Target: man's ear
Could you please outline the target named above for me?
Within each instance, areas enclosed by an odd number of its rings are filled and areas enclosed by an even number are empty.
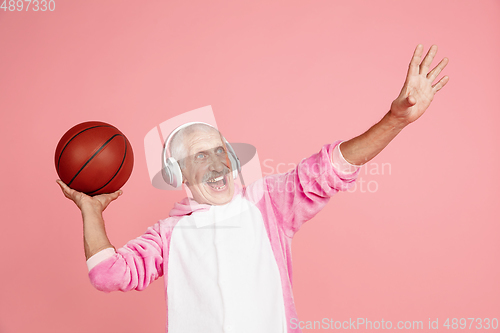
[[[184,173],[184,169],[181,169],[182,178],[182,182],[183,184],[187,184],[187,179]]]

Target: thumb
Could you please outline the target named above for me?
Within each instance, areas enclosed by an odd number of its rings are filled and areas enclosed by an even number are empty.
[[[115,200],[116,199],[123,194],[123,191],[122,190],[118,190],[110,194],[112,200]]]
[[[111,202],[115,200],[123,193],[122,190],[117,190],[119,191],[112,192],[114,193],[102,194],[95,197],[100,201],[103,206],[103,210],[107,208],[107,207]]]
[[[405,99],[405,103],[407,107],[410,107],[416,104],[417,100],[416,102],[415,96],[414,98],[412,95],[410,95]]]

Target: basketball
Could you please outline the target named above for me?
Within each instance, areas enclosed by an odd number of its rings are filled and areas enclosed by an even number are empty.
[[[103,122],[91,121],[78,124],[66,132],[59,141],[55,153],[55,164],[57,173],[62,181],[75,190],[79,191],[92,196],[105,193],[111,193],[120,189],[130,177],[133,167],[133,153],[131,145],[123,133],[115,127]]]

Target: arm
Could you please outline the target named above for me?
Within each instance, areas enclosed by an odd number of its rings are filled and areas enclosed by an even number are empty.
[[[89,277],[92,284],[99,290],[107,292],[116,291],[142,290],[159,277],[163,275],[163,267],[162,240],[160,234],[160,224],[158,223],[148,229],[142,236],[130,241],[123,247],[116,250],[107,237],[102,214],[111,201],[116,200],[122,193],[121,189],[111,194],[103,194],[91,197],[68,187],[61,180],[57,181],[66,197],[74,202],[82,212],[84,232],[84,244],[85,254],[89,268]]]
[[[128,242],[122,247],[116,250],[110,248],[100,252],[88,261],[89,269],[89,278],[92,285],[97,289],[104,292],[119,291],[125,292],[132,290],[143,290],[154,281],[163,275],[163,242],[161,234],[161,220],[153,226],[149,227],[144,234]],[[90,266],[89,261],[93,261]]]
[[[115,248],[110,242],[106,234],[104,221],[102,215],[102,211],[94,207],[89,206],[82,208],[83,228],[84,245],[85,255],[87,260],[95,254],[107,248]]]
[[[366,163],[372,159],[386,147],[389,143],[404,127],[399,121],[392,116],[390,110],[380,121],[364,133],[354,138],[344,142],[339,146],[344,157],[350,164],[361,165]]]
[[[359,167],[355,167],[351,170],[345,171],[345,163],[341,162],[342,158],[337,147],[342,141],[338,140],[331,144],[324,145],[319,152],[301,161],[295,168],[284,174],[276,174],[267,176],[247,186],[246,192],[251,201],[255,203],[263,213],[264,216],[274,216],[278,225],[290,239],[297,232],[304,223],[314,217],[328,202],[333,195],[340,191],[345,191],[353,186],[359,173]]]
[[[103,194],[92,197],[80,192],[74,190],[70,188],[60,180],[56,180],[66,197],[74,202],[81,211],[83,220],[84,242],[84,247],[86,259],[88,259],[97,253],[104,249],[114,247],[110,242],[106,234],[104,222],[102,214],[111,201],[116,200],[122,193],[121,189],[111,194]]]
[[[429,71],[430,66],[437,51],[437,45],[432,45],[421,64],[420,62],[423,52],[423,47],[420,43],[416,48],[410,63],[406,79],[399,96],[392,102],[390,111],[376,124],[363,134],[343,143],[340,148],[345,159],[352,164],[359,165],[365,164],[383,150],[402,129],[420,117],[430,105],[437,91],[444,87],[449,79],[446,75],[433,85],[433,82],[448,63],[448,59],[444,57],[441,61],[435,68]]]

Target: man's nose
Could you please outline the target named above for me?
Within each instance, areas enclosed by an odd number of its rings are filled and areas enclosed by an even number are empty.
[[[224,158],[224,159],[218,156],[214,155],[211,156],[210,171],[223,172],[225,168],[225,164],[223,163],[227,160]]]

